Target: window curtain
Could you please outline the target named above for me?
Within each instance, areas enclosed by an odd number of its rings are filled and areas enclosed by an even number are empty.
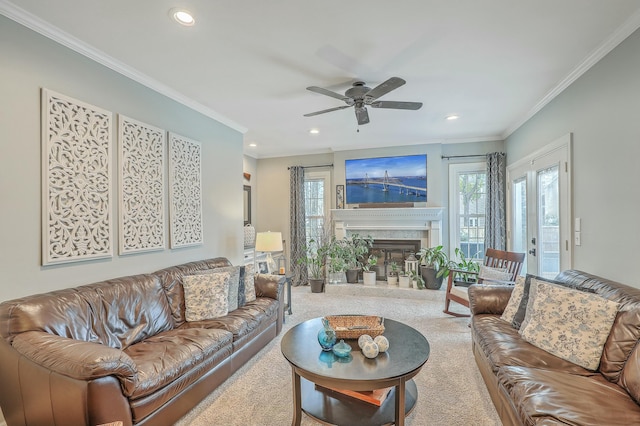
[[[487,188],[486,211],[485,240],[485,247],[500,250],[506,250],[506,157],[505,153],[495,152],[487,155]]]
[[[290,172],[290,221],[291,243],[291,252],[290,267],[292,274],[292,285],[296,286],[308,284],[308,271],[306,265],[299,263],[299,259],[305,257],[306,236],[306,221],[304,183],[304,167],[300,166],[293,166],[289,168]]]

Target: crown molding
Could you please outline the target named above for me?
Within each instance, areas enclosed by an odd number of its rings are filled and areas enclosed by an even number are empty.
[[[36,16],[6,0],[0,0],[0,14],[84,56],[90,59],[179,103],[187,107],[219,122],[243,134],[247,132],[247,128],[222,115],[210,108],[186,96],[174,89],[144,74],[56,27]]]
[[[530,119],[538,112],[604,57],[640,27],[640,8],[628,18],[628,19],[581,62],[562,80],[549,92],[523,117],[508,128],[500,138],[506,140],[509,136]]]

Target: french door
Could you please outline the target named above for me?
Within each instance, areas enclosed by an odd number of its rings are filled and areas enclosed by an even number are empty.
[[[507,216],[509,231],[508,235],[510,251],[527,253],[522,273],[530,273],[553,279],[560,271],[571,267],[572,257],[571,218],[571,198],[570,161],[571,135],[566,135],[532,155],[517,162],[507,168],[508,192],[508,205]]]

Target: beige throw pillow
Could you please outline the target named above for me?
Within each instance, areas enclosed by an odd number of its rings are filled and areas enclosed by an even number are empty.
[[[533,278],[531,282],[529,298],[525,318],[519,332],[526,341],[561,358],[593,371],[597,370],[605,343],[617,314],[618,304],[595,294],[567,288]]]
[[[510,281],[511,279],[511,273],[505,268],[499,268],[489,267],[484,265],[480,265],[479,275],[478,273],[479,278],[487,280]]]
[[[511,296],[508,303],[503,312],[501,319],[510,323],[512,323],[516,313],[517,312],[524,293],[525,277],[521,276],[517,276]]]
[[[183,285],[185,297],[185,319],[189,322],[221,317],[228,314],[228,296],[229,290],[230,272],[210,272],[212,273],[189,275],[183,277]]]

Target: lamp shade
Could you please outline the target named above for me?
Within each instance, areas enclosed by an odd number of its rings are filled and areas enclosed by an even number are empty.
[[[260,232],[256,234],[255,251],[268,252],[283,251],[282,236],[281,232]]]

